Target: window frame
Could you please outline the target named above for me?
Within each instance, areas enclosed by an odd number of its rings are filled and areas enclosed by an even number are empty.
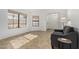
[[[39,16],[32,16],[32,26],[35,27],[39,27]],[[33,24],[36,23],[38,24]]]
[[[21,28],[23,27],[20,27],[21,24],[24,24],[24,28],[27,23],[27,19],[26,21],[27,18],[28,17],[23,14],[20,14],[19,16],[19,27]],[[24,20],[20,18],[21,15],[23,15]],[[20,21],[24,21],[24,23],[20,22]]]
[[[26,27],[27,23],[27,15],[23,13],[14,11],[12,10],[8,10],[8,13],[17,14],[17,23],[16,21],[17,26],[18,27],[14,28],[15,23],[14,20],[16,19],[13,19],[13,23],[11,23],[13,27],[11,27],[9,28],[10,24],[9,26],[10,22],[8,22],[8,30],[9,29],[11,29],[22,28]],[[26,17],[24,23],[23,22],[24,26],[22,27],[20,27],[21,23],[20,22],[21,18],[20,20],[20,15],[23,15],[23,17]],[[8,17],[8,21],[10,20]],[[9,16],[9,15],[8,14],[8,16]]]

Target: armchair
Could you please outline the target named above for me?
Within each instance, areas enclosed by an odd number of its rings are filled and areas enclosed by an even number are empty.
[[[74,28],[69,26],[65,26],[63,30],[54,30],[54,31],[51,35],[51,44],[52,48],[58,48],[58,44],[57,39],[60,38],[66,38],[71,40],[72,41],[71,48],[77,48],[77,43],[78,45],[77,40],[77,33],[74,29]]]

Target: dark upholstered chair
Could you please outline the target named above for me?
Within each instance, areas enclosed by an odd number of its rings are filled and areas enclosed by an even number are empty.
[[[54,30],[54,31],[51,35],[51,44],[52,48],[58,48],[58,44],[57,39],[60,38],[66,38],[71,40],[72,42],[71,47],[72,49],[76,49],[78,47],[77,44],[78,44],[77,39],[77,33],[74,29],[74,28],[69,26],[65,26],[63,30]]]

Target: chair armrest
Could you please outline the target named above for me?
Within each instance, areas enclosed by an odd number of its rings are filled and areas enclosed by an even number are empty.
[[[63,34],[63,36],[75,35],[77,33],[73,32],[71,32]]]
[[[53,34],[51,35],[62,36],[65,34],[63,32],[53,32]]]
[[[59,36],[65,37],[69,36],[73,36],[77,33],[74,32],[66,33],[59,32],[55,32],[52,34]]]
[[[57,29],[53,30],[56,32],[63,32],[63,30]]]

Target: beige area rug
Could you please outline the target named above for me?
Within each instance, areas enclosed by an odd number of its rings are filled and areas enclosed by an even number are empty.
[[[28,43],[32,40],[38,37],[38,35],[30,34],[26,34],[28,35],[25,35],[21,37],[16,38],[10,41],[10,43],[14,49],[15,49],[19,48],[27,43]]]

